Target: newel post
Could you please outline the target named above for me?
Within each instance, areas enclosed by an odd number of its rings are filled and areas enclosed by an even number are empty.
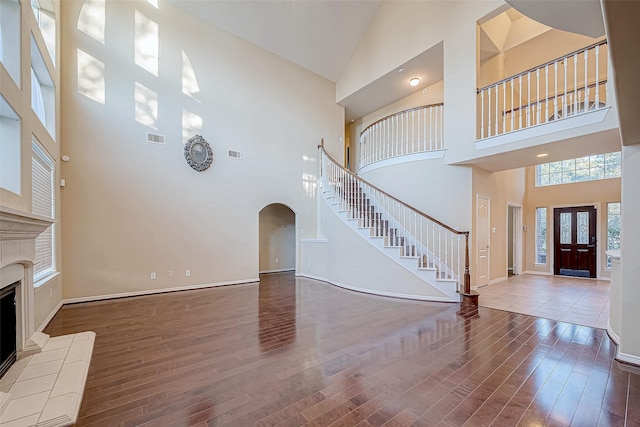
[[[469,295],[471,291],[470,278],[469,253],[469,234],[468,231],[465,235],[465,262],[464,285],[464,293]]]
[[[462,294],[462,304],[465,305],[478,306],[479,293],[471,290],[470,279],[469,256],[469,232],[465,232],[465,265],[464,282],[464,286]]]

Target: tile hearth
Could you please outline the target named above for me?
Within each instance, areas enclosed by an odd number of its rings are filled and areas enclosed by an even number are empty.
[[[38,426],[55,427],[72,425],[76,422],[84,390],[95,339],[95,332],[81,333],[50,338],[40,353],[22,358],[15,363],[0,381],[0,392],[9,393],[9,400],[4,410],[0,412],[0,424],[4,427],[19,427]]]

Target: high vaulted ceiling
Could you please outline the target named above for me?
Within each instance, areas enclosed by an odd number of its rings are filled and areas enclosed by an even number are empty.
[[[383,0],[167,0],[172,4],[192,15],[307,69],[335,83],[379,9]],[[345,107],[345,120],[350,121],[361,117],[411,94],[443,79],[443,48],[441,42],[408,61],[346,98],[338,102]],[[407,84],[409,76],[420,77],[420,86],[412,87]],[[397,69],[405,69],[407,73],[398,73]]]
[[[321,0],[297,0],[293,1],[273,0],[168,0],[175,6],[224,30],[303,67],[331,81],[337,81],[358,43],[380,7],[382,0],[355,0],[343,1]]]

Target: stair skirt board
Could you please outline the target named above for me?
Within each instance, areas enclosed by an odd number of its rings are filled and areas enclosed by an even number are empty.
[[[304,273],[297,273],[296,277],[302,277],[325,282],[338,287],[357,292],[374,295],[388,297],[413,300],[437,302],[457,303],[446,297],[428,296],[395,293],[383,291],[378,291],[367,288],[363,288],[347,285],[330,279]]]
[[[328,198],[323,196],[325,202],[334,215],[342,222],[368,243],[377,248],[390,259],[421,280],[424,284],[445,295],[445,297],[436,296],[420,298],[426,300],[456,302],[461,302],[461,296],[456,289],[457,285],[455,281],[451,280],[437,280],[434,276],[434,282],[441,284],[441,287],[435,284],[424,277],[425,273],[431,271],[436,272],[434,268],[419,268],[416,257],[402,256],[400,254],[401,246],[387,246],[387,239],[394,236],[387,236],[383,239],[377,238],[373,238],[366,233],[367,228],[361,229],[357,226],[361,220],[357,219],[345,218],[346,212],[339,212],[337,205],[332,203]],[[374,242],[384,240],[382,248]],[[389,249],[397,251],[397,256],[394,256]],[[369,290],[362,290],[362,292],[376,292]],[[447,289],[447,286],[451,287],[452,284],[454,289]],[[415,266],[410,266],[409,263],[415,263]],[[351,288],[345,284],[344,288]],[[353,223],[357,221],[355,225]]]

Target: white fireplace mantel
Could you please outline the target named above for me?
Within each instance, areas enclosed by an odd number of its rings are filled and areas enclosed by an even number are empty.
[[[19,281],[16,293],[16,300],[17,330],[16,345],[19,357],[23,357],[39,352],[48,341],[48,335],[36,332],[35,319],[33,277],[33,264],[35,260],[35,239],[50,226],[55,222],[51,219],[47,218],[0,205],[0,289]],[[9,395],[0,390],[0,415],[9,403]]]
[[[0,205],[0,241],[11,240],[28,240],[35,239],[41,233],[54,223],[52,219],[29,213],[21,211],[15,209]]]

